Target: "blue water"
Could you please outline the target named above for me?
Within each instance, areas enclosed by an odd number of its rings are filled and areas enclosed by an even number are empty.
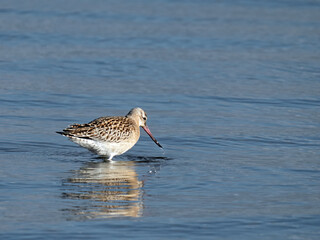
[[[230,1],[146,1],[91,1],[87,0],[51,1],[1,1],[0,10],[0,239],[268,239],[320,239],[320,41],[320,1]],[[125,114],[137,105],[148,113],[148,126],[164,148],[162,152],[144,132],[136,146],[110,163],[54,133],[73,123],[84,123],[101,116]]]

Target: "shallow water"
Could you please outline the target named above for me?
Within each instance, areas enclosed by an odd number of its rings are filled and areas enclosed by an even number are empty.
[[[320,234],[320,136],[320,78],[319,62],[320,4],[316,1],[170,1],[81,1],[9,1],[1,3],[0,10],[0,184],[0,236],[4,239],[55,239],[59,238],[84,239],[126,238],[141,239],[270,239],[318,239]],[[142,107],[148,114],[148,126],[164,148],[160,150],[144,132],[136,146],[113,162],[107,162],[55,133],[70,124],[88,122],[100,116],[125,114],[134,106]]]

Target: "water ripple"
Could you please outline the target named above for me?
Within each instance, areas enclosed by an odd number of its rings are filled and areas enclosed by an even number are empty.
[[[320,105],[320,99],[269,99],[247,98],[237,98],[229,97],[207,96],[192,96],[195,98],[202,99],[220,101],[220,102],[239,103],[250,104],[267,105],[281,107],[291,107],[295,108],[308,107],[319,107]]]
[[[215,137],[200,136],[196,137],[186,137],[182,138],[178,137],[162,138],[162,141],[167,142],[171,146],[186,146],[190,147],[190,146],[198,148],[211,150],[215,145],[220,146],[272,146],[277,147],[281,146],[290,147],[320,147],[320,141],[315,140],[297,139],[292,139],[270,138],[257,136],[247,137]]]

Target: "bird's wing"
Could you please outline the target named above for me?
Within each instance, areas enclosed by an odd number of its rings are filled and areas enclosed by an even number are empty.
[[[100,117],[88,123],[84,124],[75,124],[71,125],[65,129],[60,133],[68,137],[75,137],[80,138],[97,140],[115,142],[119,142],[123,140],[128,139],[131,135],[134,129],[134,125],[131,119],[124,117]]]

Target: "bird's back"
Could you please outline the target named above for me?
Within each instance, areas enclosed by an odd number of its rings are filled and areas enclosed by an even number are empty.
[[[78,138],[89,139],[107,142],[112,142],[116,143],[127,140],[135,136],[139,131],[139,127],[132,119],[125,117],[100,117],[88,123],[84,124],[73,124],[66,128],[60,133],[70,138]]]

